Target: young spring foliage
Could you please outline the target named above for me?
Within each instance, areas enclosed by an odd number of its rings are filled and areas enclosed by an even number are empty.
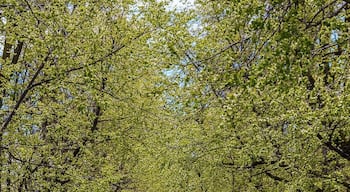
[[[159,111],[164,104],[157,93],[162,79],[159,63],[155,58],[160,58],[149,44],[150,38],[157,38],[157,33],[169,26],[169,14],[165,10],[165,2],[146,1],[109,1],[52,1],[30,0],[18,1],[6,0],[1,2],[1,43],[2,53],[0,77],[0,115],[3,120],[0,130],[0,190],[11,191],[106,191],[137,190],[138,177],[136,167],[149,148],[148,139],[155,127],[160,125],[163,120]]]
[[[0,29],[0,116],[3,121],[0,128],[0,191],[348,191],[350,187],[350,155],[349,88],[350,2],[346,0],[225,0],[219,1],[197,0],[194,6],[178,9],[167,5],[165,1],[143,0],[84,1],[6,0],[0,3],[1,24]]]
[[[192,37],[191,41],[179,42],[171,48],[183,59],[177,67],[183,75],[180,79],[181,95],[177,95],[179,108],[183,113],[178,116],[186,123],[179,128],[174,146],[181,142],[178,158],[179,179],[170,181],[182,190],[193,191],[346,191],[350,189],[350,149],[349,92],[349,54],[350,2],[338,0],[311,1],[215,1],[197,0],[196,13],[191,26],[195,28],[187,35]]]

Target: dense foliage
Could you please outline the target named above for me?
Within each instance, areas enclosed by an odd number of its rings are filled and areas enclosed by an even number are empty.
[[[224,0],[220,1],[198,0],[190,7],[177,9],[163,1],[145,0],[55,1],[35,0],[6,0],[0,3],[0,115],[2,122],[0,129],[0,191],[346,191],[350,190],[350,92],[349,87],[350,61],[350,0]]]
[[[70,1],[31,1],[6,1],[1,3],[3,47],[1,65],[1,117],[3,121],[0,132],[1,187],[8,191],[103,191],[127,189],[136,189],[134,169],[140,158],[140,151],[147,136],[158,121],[157,112],[162,105],[158,96],[152,93],[161,77],[156,68],[157,62],[146,41],[157,31],[165,26],[167,17],[161,5],[150,1]]]
[[[184,97],[193,115],[192,120],[198,123],[191,129],[198,131],[187,150],[194,152],[191,163],[184,165],[190,167],[186,173],[192,190],[207,191],[345,191],[350,189],[350,162],[349,77],[350,19],[349,15],[350,1],[199,1],[196,20],[201,26],[194,34],[197,38],[184,49],[178,46],[179,53],[188,60],[183,68],[189,80],[184,89],[192,93],[189,97]]]

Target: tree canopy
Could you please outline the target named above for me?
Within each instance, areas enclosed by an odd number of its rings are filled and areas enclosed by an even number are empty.
[[[21,0],[4,0],[0,5],[0,116],[2,120],[0,131],[0,191],[348,191],[350,187],[350,92],[349,88],[350,32],[350,0],[225,0],[219,1],[197,0],[190,6],[177,9],[172,1],[136,0],[67,1]]]

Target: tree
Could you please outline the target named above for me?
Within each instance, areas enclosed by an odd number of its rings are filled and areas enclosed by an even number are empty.
[[[160,30],[168,25],[169,14],[165,12],[164,3],[151,1],[51,1],[29,0],[17,1],[7,0],[1,3],[1,23],[2,53],[0,78],[1,90],[0,115],[3,120],[0,130],[0,160],[1,166],[0,191],[109,191],[136,190],[137,177],[135,167],[143,156],[142,152],[149,146],[145,142],[148,135],[156,126],[155,117],[163,103],[159,96],[150,94],[159,88],[157,84],[161,77],[157,63],[153,61],[155,56],[148,42]]]
[[[0,4],[1,23],[0,98],[0,115],[3,120],[0,129],[0,191],[261,191],[347,191],[350,187],[350,169],[349,88],[349,1],[341,0],[304,1],[298,0],[209,1],[197,0],[195,6],[189,9],[171,10],[165,1],[79,1],[7,0]]]
[[[350,134],[348,114],[349,96],[348,82],[349,64],[349,1],[329,1],[197,1],[196,31],[190,35],[197,37],[189,42],[176,44],[175,49],[178,55],[186,61],[178,65],[189,80],[187,84],[180,88],[183,93],[178,102],[189,104],[183,110],[192,123],[177,133],[185,137],[180,142],[188,141],[188,145],[182,145],[182,153],[190,161],[182,161],[176,165],[184,168],[182,175],[188,175],[188,181],[180,180],[174,181],[193,191],[329,191],[333,190],[344,191],[349,190]],[[189,139],[185,135],[197,133]]]

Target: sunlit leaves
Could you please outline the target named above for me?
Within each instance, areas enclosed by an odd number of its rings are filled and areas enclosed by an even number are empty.
[[[133,189],[140,180],[134,170],[140,159],[147,157],[148,146],[152,146],[156,142],[148,138],[152,132],[160,127],[161,117],[159,110],[164,105],[160,96],[149,96],[148,92],[156,92],[161,79],[161,65],[157,65],[155,57],[161,57],[159,53],[148,45],[148,38],[157,38],[157,33],[162,26],[166,26],[169,18],[162,4],[155,1],[57,1],[53,2],[43,1],[6,1],[6,6],[0,8],[7,22],[2,24],[1,34],[6,41],[10,48],[1,63],[2,86],[1,109],[2,118],[8,123],[2,124],[1,133],[1,156],[2,176],[0,180],[2,186],[8,185],[10,190],[91,191],[111,191],[123,189]],[[23,47],[18,53],[16,47],[23,42]],[[20,54],[19,60],[14,62],[15,54]]]
[[[347,190],[349,183],[345,180],[350,176],[344,172],[349,165],[349,152],[347,151],[349,130],[349,121],[342,117],[347,117],[347,78],[343,72],[348,70],[347,38],[349,22],[345,20],[348,4],[341,1],[324,1],[320,2],[308,1],[225,1],[219,2],[197,1],[197,11],[201,26],[197,38],[192,40],[195,46],[181,49],[179,45],[176,53],[190,49],[195,57],[187,66],[197,64],[202,67],[195,73],[186,72],[191,68],[183,68],[185,74],[192,83],[180,90],[188,90],[188,94],[183,93],[182,101],[187,103],[184,114],[195,122],[188,128],[192,134],[199,129],[204,131],[192,138],[192,142],[184,145],[184,155],[190,153],[186,151],[205,149],[201,155],[210,159],[198,158],[195,163],[200,165],[204,172],[210,172],[209,176],[201,173],[201,178],[193,177],[193,181],[180,181],[197,185],[197,190],[239,191],[243,189],[264,191],[279,190]],[[188,175],[196,172],[195,168],[189,168]],[[206,181],[215,180],[220,186]],[[181,134],[188,135],[186,131],[180,130]],[[187,146],[195,145],[194,149]]]

